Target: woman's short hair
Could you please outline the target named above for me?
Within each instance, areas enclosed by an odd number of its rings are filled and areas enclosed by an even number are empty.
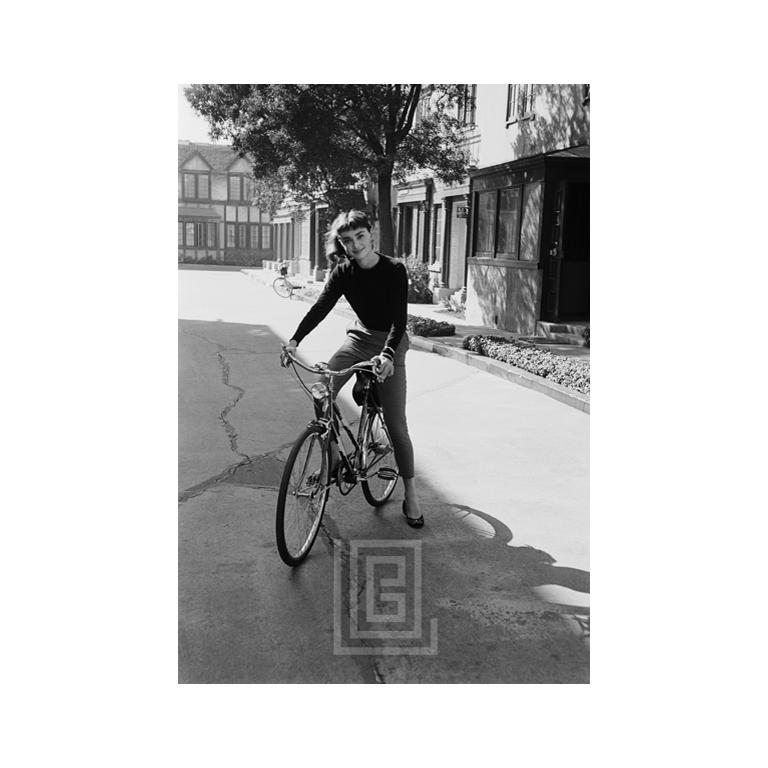
[[[328,260],[335,265],[339,260],[345,257],[345,252],[339,241],[339,236],[344,232],[356,229],[365,228],[370,232],[372,228],[369,218],[363,211],[353,209],[348,211],[344,211],[338,214],[331,224],[325,238],[325,253]]]

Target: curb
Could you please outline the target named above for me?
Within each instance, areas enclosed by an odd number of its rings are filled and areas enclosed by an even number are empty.
[[[503,362],[446,344],[434,340],[434,337],[422,337],[409,334],[410,344],[413,348],[447,357],[515,384],[532,389],[588,414],[590,413],[590,400],[584,395]],[[352,310],[334,307],[333,312],[354,320],[356,316]],[[314,299],[306,298],[295,292],[293,297],[305,303],[314,304]]]
[[[570,406],[589,414],[590,410],[590,402],[585,395],[570,390],[554,382],[548,382],[547,380],[503,362],[487,357],[424,337],[409,335],[411,347],[435,353],[458,361],[510,382],[532,389]]]

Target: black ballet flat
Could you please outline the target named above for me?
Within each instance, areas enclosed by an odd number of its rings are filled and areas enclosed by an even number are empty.
[[[413,519],[407,516],[407,501],[403,499],[402,509],[403,513],[406,517],[406,520],[409,526],[415,528],[421,528],[424,524],[424,518],[422,514],[419,518]]]

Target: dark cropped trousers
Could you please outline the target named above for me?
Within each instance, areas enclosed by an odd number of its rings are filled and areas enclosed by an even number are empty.
[[[396,459],[401,476],[406,479],[414,478],[414,454],[406,419],[406,381],[405,356],[409,346],[408,337],[405,333],[397,348],[394,360],[394,373],[384,381],[376,384],[378,396],[384,412],[384,419],[392,440]],[[347,330],[347,339],[328,362],[330,370],[340,370],[361,362],[367,361],[381,353],[387,337],[387,332],[369,330],[356,323]],[[332,383],[335,392],[339,391],[353,375],[343,377],[333,378]]]

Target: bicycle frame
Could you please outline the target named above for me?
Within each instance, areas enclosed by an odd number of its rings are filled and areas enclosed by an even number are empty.
[[[320,425],[323,430],[323,438],[327,440],[330,436],[337,444],[341,464],[335,482],[343,496],[347,495],[359,482],[367,480],[370,476],[370,471],[377,462],[373,463],[368,468],[363,468],[363,448],[367,423],[366,413],[373,410],[382,415],[381,407],[374,403],[371,393],[371,384],[375,374],[373,362],[359,363],[340,371],[332,371],[324,364],[309,366],[304,365],[284,347],[280,362],[286,367],[290,367],[302,388],[312,401],[315,411],[315,418],[309,423]],[[297,367],[310,373],[320,375],[329,379],[344,376],[350,373],[359,372],[367,374],[364,386],[364,397],[361,409],[361,415],[356,437],[347,424],[336,402],[336,394],[332,386],[326,386],[327,394],[321,398],[303,380],[298,372]],[[343,439],[345,434],[354,449],[348,453]]]

